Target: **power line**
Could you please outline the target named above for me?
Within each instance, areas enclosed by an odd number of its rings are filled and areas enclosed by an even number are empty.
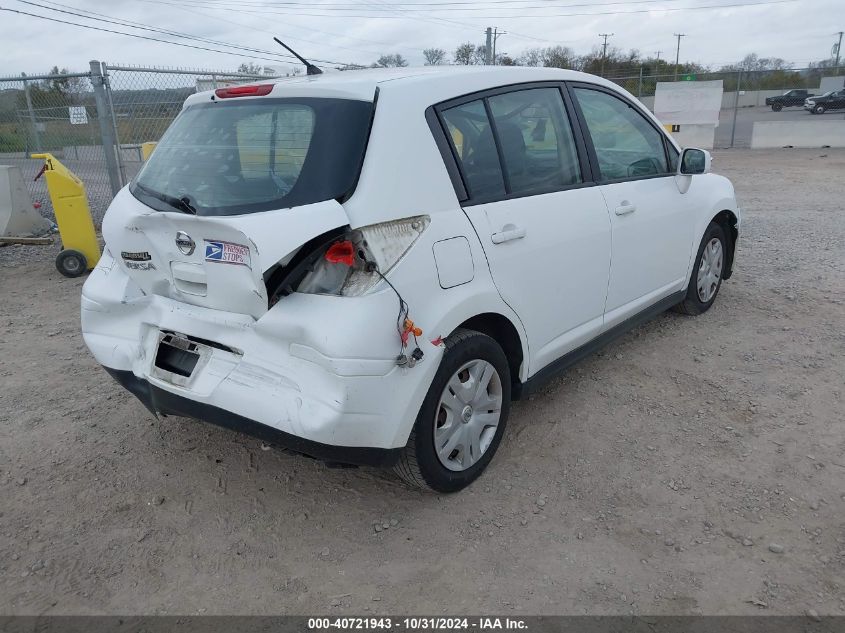
[[[55,7],[65,7],[65,9],[76,9],[67,5],[47,0],[48,4],[56,6],[48,6],[25,0],[17,0],[18,2],[48,10],[68,14],[87,19],[97,21],[166,34],[178,37],[255,52],[281,56],[295,61],[295,59],[285,53],[279,53],[262,49],[241,46],[217,40],[210,39],[152,26],[144,23],[130,21],[100,13],[81,9],[74,11],[63,10]],[[343,48],[370,55],[378,54],[374,51],[370,51],[329,44],[332,48]],[[286,38],[323,45],[325,43],[287,35]],[[341,63],[339,62],[326,62],[326,60],[314,60],[326,63]],[[228,20],[223,20],[229,24],[238,24]],[[255,28],[248,25],[240,24],[247,28]],[[206,16],[215,19],[219,19],[214,16]]]
[[[537,14],[468,16],[461,17],[487,20],[508,19],[529,19],[551,17],[570,17],[616,15],[628,15],[653,12],[671,12],[734,8],[760,6],[797,2],[800,0],[765,0],[757,2],[737,2],[722,4],[680,7],[653,7],[628,11],[613,11]],[[292,7],[277,7],[281,10],[273,11],[264,10],[258,13],[272,15],[293,15],[309,17],[323,17],[374,19],[420,19],[416,12],[390,15],[386,14],[380,14],[379,10],[357,7],[357,11],[367,11],[376,12],[364,15],[356,14],[337,14],[332,11],[343,11],[347,9],[322,9],[320,5],[311,5],[311,10],[321,11],[325,13],[304,13]],[[267,5],[221,4],[207,4],[209,0],[182,0],[186,6],[190,6],[223,10],[236,10],[249,12],[242,7],[247,6],[254,8]],[[144,0],[150,2],[160,2],[164,4],[170,4],[161,0]],[[534,7],[538,9],[546,9],[551,7]],[[418,11],[431,11],[427,8]],[[528,7],[519,7],[521,11]],[[413,11],[405,8],[404,12]],[[591,4],[582,6],[597,6]]]
[[[199,15],[229,24],[237,25],[275,35],[280,34],[276,31],[269,31],[258,28],[251,25],[233,21],[229,18],[223,18],[206,13],[197,11],[193,5],[187,5],[183,2],[170,2],[163,0],[138,0],[142,2],[164,5],[183,10],[195,15]],[[336,33],[298,24],[295,27],[321,34],[344,38],[381,46],[393,46],[393,44],[376,40],[361,38],[353,36],[348,34]],[[201,7],[231,12],[232,9],[225,7],[219,7],[210,6],[206,7]],[[252,15],[263,15],[259,12],[253,11],[242,10],[241,13],[248,13]],[[285,38],[301,40],[302,39],[287,34]]]
[[[131,37],[189,48],[253,59],[274,62],[283,61],[278,58],[273,58],[261,57],[254,55],[249,55],[178,42],[132,33],[128,33],[91,25],[82,24],[65,20],[35,14],[15,9],[0,7],[0,11],[8,12],[67,25]],[[314,60],[322,63],[337,64],[342,64],[342,62],[338,62],[323,60]],[[269,54],[277,55],[276,53],[265,52]],[[291,55],[290,59],[295,59]]]
[[[476,6],[480,4],[489,5],[503,4],[508,5],[543,2],[553,8],[561,8],[587,6],[624,5],[646,4],[657,2],[676,2],[681,0],[613,0],[608,2],[586,3],[573,4],[569,3],[560,5],[552,3],[558,0],[481,0],[477,2],[472,0],[450,0],[443,2],[422,1],[418,2],[390,2],[388,6],[396,8],[405,7],[440,7],[445,8],[466,5]],[[361,7],[360,3],[322,3],[316,4],[303,0],[289,0],[261,2],[254,0],[245,0],[243,4],[269,7],[304,6],[314,6],[339,9]],[[231,4],[231,0],[204,0],[208,4],[217,4],[222,5]],[[365,4],[375,5],[370,2]]]
[[[561,9],[587,7],[623,5],[624,6],[646,4],[678,2],[682,0],[633,0],[626,2],[618,1],[586,3],[551,4],[552,0],[548,0],[549,4],[533,7],[517,6],[523,3],[532,3],[543,2],[543,0],[485,0],[481,2],[458,1],[454,2],[418,2],[412,3],[400,2],[387,5],[379,5],[371,3],[364,3],[372,8],[368,8],[358,3],[353,4],[300,2],[296,1],[288,2],[256,2],[252,0],[237,3],[237,7],[269,8],[288,9],[292,10],[302,6],[319,10],[334,11],[353,10],[390,12],[399,10],[410,11],[430,11],[434,8],[445,11],[480,11],[503,10],[515,8],[524,9]],[[221,8],[233,6],[232,0],[225,0],[221,2],[216,2],[212,0],[203,0],[204,4]],[[481,6],[484,5],[510,5],[500,9],[495,6]]]
[[[475,28],[475,26],[455,20],[438,17],[426,17],[420,18],[413,10],[395,7],[392,6],[393,3],[388,4],[377,0],[373,2],[367,3],[371,6],[380,7],[372,10],[392,11],[401,15],[407,15],[409,18],[417,20],[421,19],[429,22],[449,26],[454,25],[459,28]]]
[[[98,18],[91,17],[77,12],[60,9],[43,5],[25,0],[16,0],[24,4],[61,13],[81,17],[85,19],[95,21],[138,29],[211,44],[224,46],[245,51],[273,55],[277,55],[280,57],[289,57],[293,60],[294,58],[285,54],[231,44],[217,40],[202,38],[166,29],[162,29],[138,23],[112,18],[105,16]],[[84,13],[94,13],[86,11]]]
[[[140,0],[144,2],[180,7],[202,8],[223,11],[236,11],[264,16],[269,15],[312,17],[326,18],[331,17],[350,19],[375,19],[432,20],[418,15],[418,11],[406,9],[401,12],[394,10],[394,15],[382,14],[337,14],[326,8],[327,13],[304,13],[290,7],[286,10],[269,11],[265,4],[253,5],[242,2],[233,4],[231,0],[180,0],[179,5],[167,0]],[[652,8],[627,11],[583,12],[556,14],[544,14],[504,16],[462,16],[468,18],[492,20],[555,17],[577,17],[607,15],[620,15],[644,13],[655,11],[666,12],[758,6],[796,2],[799,0],[765,0],[761,2],[737,2],[733,3],[692,7],[672,7]],[[551,43],[560,43],[557,41],[517,32],[512,29],[508,32],[515,38],[533,41]],[[442,26],[459,29],[464,28],[476,28],[476,25],[440,18]],[[609,2],[605,5],[643,4],[653,0],[635,0],[631,2]],[[603,6],[591,3],[587,5],[556,5],[561,7],[572,6]],[[315,10],[321,10],[321,5],[310,5]],[[673,2],[678,0],[662,0],[666,2]],[[385,11],[390,11],[390,7],[385,7]]]

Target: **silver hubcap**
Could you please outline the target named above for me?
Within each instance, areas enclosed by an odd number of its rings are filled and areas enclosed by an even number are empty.
[[[699,300],[703,303],[709,302],[715,295],[719,285],[723,264],[723,250],[721,242],[718,238],[713,238],[708,242],[703,251],[699,267],[697,279],[697,289]]]
[[[441,396],[434,421],[434,443],[439,460],[448,470],[463,471],[475,464],[488,449],[495,435],[500,420],[502,401],[502,386],[500,376],[492,364],[479,359],[464,364],[450,379]]]

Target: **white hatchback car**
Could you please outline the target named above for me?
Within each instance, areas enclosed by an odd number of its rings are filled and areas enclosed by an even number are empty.
[[[490,462],[503,436],[511,403],[604,343],[671,306],[691,315],[707,311],[731,270],[741,216],[730,181],[710,173],[710,154],[698,149],[681,150],[637,99],[607,80],[575,72],[542,68],[465,67],[343,72],[220,89],[192,95],[134,181],[116,196],[102,224],[107,251],[82,290],[82,328],[87,345],[106,370],[156,414],[189,416],[243,431],[327,462],[393,467],[408,483],[440,491],[457,491],[473,481]]]

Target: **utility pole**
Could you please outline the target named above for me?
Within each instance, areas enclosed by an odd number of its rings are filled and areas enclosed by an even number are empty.
[[[679,58],[680,42],[682,37],[687,35],[682,33],[677,33],[673,35],[678,38],[677,39],[676,60],[675,65],[674,80],[677,81],[678,74]]]
[[[661,56],[662,51],[658,50],[657,52],[656,50],[656,60],[659,64],[660,58],[660,54]]]
[[[837,33],[839,37],[838,42],[835,47],[836,52],[834,68],[838,68],[840,59],[842,41],[843,37],[843,30]]]
[[[602,50],[601,67],[600,75],[602,76],[604,75],[606,54],[607,46],[607,42],[608,38],[614,36],[614,33],[606,34],[608,33],[602,33],[598,35],[604,39],[602,46]]]
[[[492,28],[487,26],[485,33],[486,33],[485,56],[485,65],[491,65],[492,47]]]
[[[492,64],[497,65],[496,49],[496,45],[498,37],[507,33],[503,31],[499,32],[497,27],[494,27],[492,41]]]

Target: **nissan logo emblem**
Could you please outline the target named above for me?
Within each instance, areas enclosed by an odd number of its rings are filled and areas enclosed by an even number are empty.
[[[176,235],[175,241],[179,251],[185,255],[191,255],[194,253],[196,245],[193,239],[188,234],[183,231],[178,231]]]

